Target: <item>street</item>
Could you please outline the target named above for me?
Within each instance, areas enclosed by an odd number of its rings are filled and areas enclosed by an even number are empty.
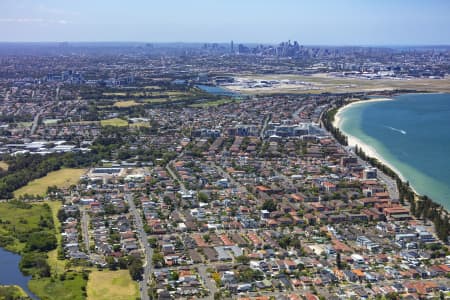
[[[385,183],[388,192],[391,199],[395,199],[393,200],[399,199],[399,195],[396,181],[387,175],[377,168],[377,175],[378,179]],[[357,157],[358,161],[358,163],[366,167],[370,166],[370,164],[364,161],[358,156],[354,153],[353,149],[348,149],[348,147],[344,147],[350,155],[355,156]]]
[[[89,237],[88,225],[89,223],[89,217],[85,209],[82,209],[81,212],[82,216],[81,217],[81,222],[83,241],[88,255],[90,254]]]
[[[391,199],[395,199],[393,200],[399,199],[399,195],[397,185],[395,180],[385,174],[380,170],[377,167],[377,177],[384,183],[385,183],[387,190]],[[366,167],[371,165],[362,159],[359,156],[355,154],[354,150],[351,147],[347,146],[343,146],[345,150],[349,155],[357,158],[359,164]],[[321,114],[319,118],[320,122],[322,128],[326,130],[326,128],[323,123],[322,120],[322,115],[327,112],[326,111],[325,109]],[[339,143],[330,132],[327,131],[334,140],[338,143]]]
[[[210,292],[209,296],[208,296],[203,299],[214,299],[214,295],[217,291],[217,289],[215,281],[209,276],[208,275],[207,270],[206,272],[207,266],[203,264],[198,266],[198,271],[199,275],[202,279],[204,282],[206,289]]]
[[[129,211],[133,214],[137,235],[144,253],[145,260],[144,263],[144,270],[143,279],[139,283],[140,288],[141,300],[149,300],[147,288],[147,284],[150,277],[152,273],[152,265],[153,249],[149,246],[146,233],[144,230],[142,219],[140,212],[136,207],[133,198],[132,194],[128,193],[124,194],[129,206]]]
[[[166,165],[166,169],[171,177],[177,182],[178,182],[182,191],[186,191],[187,190],[183,182],[179,180],[179,179],[176,175],[171,168],[171,166],[175,160],[172,160]],[[179,157],[182,155],[178,156]]]

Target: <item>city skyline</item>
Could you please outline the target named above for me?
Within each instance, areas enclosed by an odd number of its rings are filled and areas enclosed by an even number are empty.
[[[450,45],[450,21],[448,17],[450,10],[450,2],[440,0],[426,1],[378,1],[374,2],[349,0],[339,2],[326,0],[314,1],[292,1],[288,0],[276,3],[263,3],[252,0],[240,4],[237,0],[209,2],[204,0],[192,1],[188,3],[177,0],[160,3],[153,3],[149,1],[135,1],[125,6],[119,1],[79,1],[75,3],[50,0],[38,1],[22,0],[18,1],[4,0],[0,5],[0,42],[100,42],[104,41],[149,42],[227,42],[234,40],[235,44],[242,43],[276,43],[282,40],[296,40],[305,45],[378,45],[382,46],[401,45]]]

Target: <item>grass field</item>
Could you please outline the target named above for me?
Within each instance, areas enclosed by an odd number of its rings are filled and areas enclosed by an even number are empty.
[[[8,167],[9,167],[7,163],[3,161],[0,161],[0,167],[1,169],[6,171],[7,169],[8,171]]]
[[[131,279],[128,270],[108,271],[102,271],[94,270],[89,276],[87,287],[88,300],[107,300],[111,299],[120,300],[126,300],[139,298],[139,291],[138,284]]]
[[[122,108],[132,107],[135,106],[140,105],[142,104],[135,102],[137,101],[131,100],[127,100],[129,101],[119,101],[115,102],[113,106],[115,107]]]
[[[45,219],[52,219],[51,211],[43,205],[33,205],[27,208],[19,205],[19,203],[11,202],[0,203],[0,218],[2,222],[0,225],[0,241],[7,238],[12,240],[5,245],[3,245],[5,249],[13,252],[20,253],[24,248],[26,242],[21,242],[15,237],[21,236],[30,232],[38,230],[41,217]]]
[[[110,126],[123,127],[128,126],[128,122],[125,120],[118,118],[112,118],[114,119],[101,120],[101,126]]]
[[[68,272],[66,275],[66,279],[62,281],[63,280],[49,278],[33,279],[30,280],[28,285],[31,291],[36,294],[39,298],[43,300],[47,299],[70,300],[84,300],[85,298],[83,295],[83,289],[86,285],[86,279],[85,281],[80,273],[72,272]]]
[[[14,196],[18,197],[25,194],[34,195],[45,195],[49,186],[56,186],[60,188],[64,188],[77,183],[81,175],[85,173],[85,169],[76,169],[66,168],[60,170],[48,173],[46,176],[32,181],[25,186],[19,189],[14,192]]]

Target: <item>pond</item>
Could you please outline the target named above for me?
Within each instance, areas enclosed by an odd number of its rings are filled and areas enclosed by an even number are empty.
[[[39,298],[30,291],[28,287],[28,283],[32,276],[24,276],[21,272],[19,268],[19,264],[21,257],[20,255],[7,251],[0,247],[0,285],[15,285],[19,286],[33,299],[38,300]]]

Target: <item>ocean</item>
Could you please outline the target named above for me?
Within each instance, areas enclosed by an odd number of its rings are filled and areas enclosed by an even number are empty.
[[[450,211],[450,94],[405,94],[394,97],[392,101],[371,101],[356,103],[343,108],[338,113],[338,126],[346,134],[353,138],[356,143],[363,143],[368,151],[378,156],[389,165],[421,195],[427,195]]]

